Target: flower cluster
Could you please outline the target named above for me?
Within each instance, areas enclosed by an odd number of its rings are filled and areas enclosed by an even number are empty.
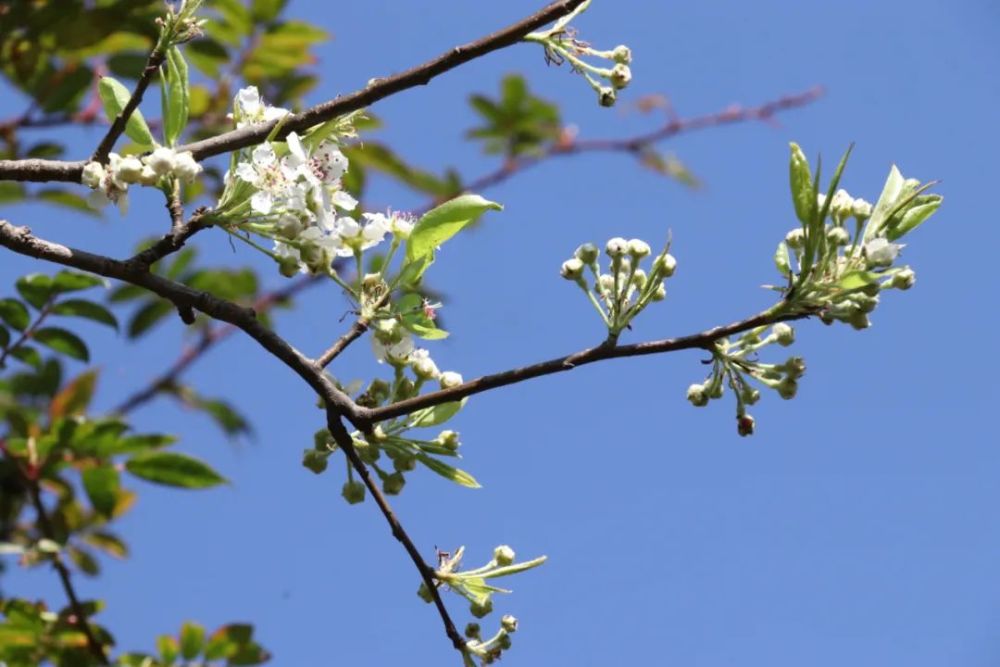
[[[641,261],[652,253],[649,244],[639,239],[627,240],[616,236],[607,242],[604,250],[610,259],[609,273],[602,273],[598,261],[600,253],[597,247],[590,243],[578,246],[573,257],[563,262],[560,271],[562,277],[576,283],[585,293],[608,328],[610,337],[616,338],[650,302],[663,300],[666,296],[666,280],[676,272],[677,261],[669,252],[669,242],[660,254],[655,257],[648,273],[640,267]],[[585,275],[586,270],[590,271],[594,282],[590,286]]]
[[[116,203],[123,214],[127,212],[128,203],[127,189],[130,184],[138,184],[146,186],[161,186],[165,179],[175,178],[185,182],[191,182],[202,170],[202,166],[194,160],[192,152],[177,152],[170,148],[160,146],[144,157],[124,156],[111,152],[107,166],[95,161],[85,164],[80,182],[93,190],[90,199],[92,205],[96,208],[102,208],[109,203]]]
[[[360,257],[362,252],[380,243],[391,234],[396,241],[407,239],[414,222],[403,213],[365,213],[352,217],[359,203],[343,188],[342,178],[349,168],[348,160],[339,147],[338,138],[352,135],[351,118],[337,120],[334,126],[323,125],[303,136],[291,131],[283,141],[268,141],[234,154],[231,167],[225,178],[225,187],[214,217],[223,221],[227,229],[248,232],[270,239],[274,246],[268,253],[278,261],[282,274],[293,275],[299,272],[332,273],[331,264],[335,257]],[[283,118],[288,111],[263,104],[255,87],[239,90],[235,100],[233,118],[237,127]]]
[[[754,383],[775,390],[782,399],[789,400],[797,394],[798,381],[805,372],[805,364],[801,357],[790,357],[782,364],[763,363],[757,359],[758,352],[767,345],[776,344],[786,347],[794,343],[794,328],[785,322],[779,322],[770,327],[770,332],[765,336],[768,326],[757,327],[745,333],[733,341],[722,339],[716,340],[713,348],[712,371],[703,383],[689,385],[686,398],[696,407],[704,407],[710,400],[721,398],[727,385],[731,388],[736,398],[737,431],[742,437],[754,434],[755,420],[747,411],[747,407],[756,403],[761,395]]]
[[[543,46],[547,62],[559,65],[567,61],[573,72],[582,75],[596,93],[600,106],[611,107],[617,102],[617,91],[628,86],[632,78],[630,67],[632,56],[630,48],[624,45],[620,45],[610,50],[600,50],[592,48],[588,43],[577,38],[577,32],[567,24],[589,6],[589,1],[581,4],[572,12],[559,20],[549,30],[531,33],[525,37],[525,41],[538,43]],[[596,66],[582,59],[586,57],[595,58],[608,61],[610,66]]]
[[[515,551],[509,545],[501,545],[494,548],[493,558],[483,566],[472,570],[459,571],[459,567],[464,553],[464,547],[460,547],[454,554],[439,552],[439,565],[433,574],[436,580],[467,600],[470,604],[470,611],[476,618],[483,618],[493,611],[492,594],[497,593],[509,593],[510,591],[487,584],[486,580],[520,573],[539,566],[548,559],[544,556],[517,564]],[[482,639],[480,624],[471,622],[465,627],[466,643],[466,665],[473,658],[478,658],[483,665],[491,664],[500,658],[503,651],[511,647],[510,635],[517,630],[518,620],[510,615],[503,615],[498,633],[486,640]],[[434,601],[425,584],[421,584],[417,594],[428,603]]]
[[[874,206],[863,199],[852,197],[845,189],[837,189],[840,169],[827,195],[815,191],[808,165],[798,146],[792,145],[793,197],[802,226],[791,230],[779,245],[775,255],[775,262],[779,272],[788,279],[788,286],[775,288],[785,293],[785,311],[800,313],[817,313],[825,323],[844,322],[857,329],[870,327],[869,316],[878,305],[880,292],[887,289],[907,290],[915,284],[915,272],[908,266],[895,264],[904,245],[896,242],[931,216],[941,204],[942,197],[924,193],[933,183],[923,185],[915,179],[904,179],[896,167],[892,167],[881,196]]]

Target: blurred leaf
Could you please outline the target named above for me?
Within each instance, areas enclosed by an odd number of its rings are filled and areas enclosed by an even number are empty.
[[[201,38],[190,43],[187,47],[187,56],[193,65],[208,77],[215,78],[220,75],[222,66],[229,61],[229,55],[227,49],[214,39],[208,38]]]
[[[122,111],[130,99],[131,93],[125,86],[113,78],[106,76],[101,78],[98,87],[99,95],[103,103],[105,113],[108,120],[113,123],[115,119]],[[125,132],[128,137],[139,144],[152,147],[156,143],[140,110],[136,109],[130,116],[126,124]]]
[[[116,505],[118,491],[120,486],[119,473],[111,464],[85,469],[81,474],[83,484],[92,505],[103,516],[110,517]]]
[[[205,631],[204,627],[196,623],[190,622],[185,622],[182,626],[180,634],[180,646],[181,656],[187,660],[191,660],[198,656],[201,652],[205,642]]]
[[[423,453],[417,453],[416,458],[427,467],[434,472],[460,485],[470,488],[480,488],[479,483],[469,474],[457,468],[451,466]]]
[[[353,168],[358,164],[386,173],[415,190],[422,192],[437,198],[452,197],[461,192],[461,186],[456,176],[446,179],[442,179],[431,173],[411,166],[401,159],[388,147],[382,144],[367,141],[360,145],[353,146],[345,150]]]
[[[79,317],[107,325],[118,331],[118,323],[116,317],[105,307],[96,303],[80,299],[70,299],[57,303],[50,311],[56,315]]]
[[[25,189],[23,185],[19,183],[9,182],[0,182],[0,204],[11,204],[25,199]]]
[[[85,412],[91,401],[95,388],[98,374],[96,370],[91,370],[81,374],[68,383],[62,390],[52,398],[49,408],[49,415],[52,420],[62,417],[74,416]]]
[[[11,337],[9,331],[4,327],[0,325],[0,349],[5,349],[9,345],[11,341]]]
[[[147,289],[135,285],[122,285],[112,290],[107,299],[112,303],[120,303],[144,297],[149,294]]]
[[[9,326],[18,331],[23,331],[30,325],[31,319],[29,311],[24,304],[17,300],[12,298],[0,299],[0,319]]]
[[[86,214],[93,217],[100,217],[101,213],[90,205],[87,199],[73,192],[59,189],[47,189],[36,192],[35,198],[44,202],[61,206]]]
[[[93,554],[83,548],[73,545],[67,545],[66,549],[66,553],[69,558],[80,571],[89,576],[96,576],[100,571],[100,566]]]
[[[127,331],[128,338],[134,339],[137,338],[146,332],[163,319],[174,311],[174,307],[168,301],[157,299],[148,302],[144,305],[134,314],[129,323]]]
[[[119,559],[123,559],[127,557],[129,552],[126,544],[116,536],[108,532],[99,531],[89,532],[84,534],[81,539],[91,546],[100,550],[109,555]]]
[[[63,155],[64,151],[64,147],[60,144],[46,141],[42,141],[34,145],[26,152],[25,156],[31,158],[37,158],[48,159],[57,158]]]
[[[265,23],[274,20],[280,13],[288,0],[252,0],[251,5],[251,14],[254,21],[260,23]]]
[[[134,475],[148,481],[169,486],[188,488],[209,488],[226,482],[226,480],[206,464],[199,460],[185,455],[171,452],[152,452],[137,455],[126,462],[126,469]]]
[[[645,149],[640,153],[639,160],[643,166],[657,173],[673,179],[690,188],[699,188],[702,184],[695,174],[673,154],[663,154],[654,149]]]
[[[89,351],[85,343],[78,336],[67,330],[54,327],[47,327],[34,331],[32,339],[49,348],[75,359],[85,362],[89,362]]]
[[[514,157],[525,154],[539,154],[544,145],[558,138],[561,126],[558,107],[530,93],[522,76],[509,74],[501,82],[500,98],[495,101],[481,95],[475,95],[470,98],[470,104],[485,120],[486,124],[468,131],[468,137],[485,139],[484,151],[488,153],[501,153]]]
[[[172,664],[178,655],[179,651],[178,642],[174,637],[167,635],[162,635],[157,637],[156,646],[162,662],[168,664]]]
[[[37,369],[41,369],[43,362],[41,356],[35,348],[24,345],[22,345],[9,354],[13,357]]]
[[[40,96],[42,100],[42,109],[46,112],[54,112],[77,108],[80,100],[85,94],[93,81],[94,73],[89,67],[75,63],[69,63],[59,71],[53,73],[44,91]]]

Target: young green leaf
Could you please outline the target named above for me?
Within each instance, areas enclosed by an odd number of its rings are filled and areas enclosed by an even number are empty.
[[[899,223],[887,230],[886,237],[891,241],[901,238],[927,220],[930,216],[934,214],[941,204],[944,199],[938,195],[931,195],[922,203],[918,203],[909,207],[903,215]]]
[[[98,94],[102,101],[105,113],[109,121],[113,123],[115,118],[119,116],[131,97],[131,94],[125,86],[113,78],[106,76],[100,79],[98,86]],[[135,109],[126,123],[125,133],[132,140],[144,146],[153,146],[155,141],[146,122],[139,109]]]
[[[467,399],[463,399],[459,401],[450,402],[421,409],[416,411],[410,415],[409,426],[416,428],[436,426],[445,422],[452,418],[464,405]]]
[[[812,221],[817,204],[817,199],[812,176],[808,161],[798,144],[794,143],[789,144],[791,149],[790,166],[790,186],[794,206],[797,217],[805,226]]]
[[[423,215],[416,224],[407,243],[406,261],[412,262],[427,256],[433,256],[434,250],[488,210],[503,210],[501,205],[483,198],[478,195],[468,194],[458,197],[442,204]]]
[[[444,463],[432,457],[422,453],[417,453],[416,458],[428,468],[434,472],[456,483],[469,488],[480,488],[480,484],[468,473]]]
[[[12,298],[0,299],[0,319],[9,326],[18,331],[23,331],[29,326],[31,317],[28,310],[24,304],[17,300]]]
[[[199,624],[191,622],[185,622],[182,626],[180,634],[180,648],[181,656],[186,660],[192,660],[200,654],[205,643],[205,628]]]
[[[79,299],[71,299],[57,303],[52,309],[51,312],[56,315],[79,317],[107,325],[113,328],[117,331],[119,326],[116,318],[111,311],[99,304],[85,300]]]
[[[32,338],[39,343],[51,349],[83,362],[89,362],[89,351],[84,341],[68,330],[54,327],[46,327],[33,332]]]
[[[120,483],[118,471],[111,464],[85,469],[82,473],[82,481],[88,497],[95,510],[105,517],[110,517],[115,507]]]
[[[137,455],[127,461],[125,467],[130,473],[144,480],[168,486],[195,489],[212,487],[228,481],[202,461],[185,455],[171,452],[150,452]]]
[[[856,270],[844,274],[838,281],[837,286],[844,290],[851,290],[860,288],[874,283],[879,279],[877,275],[866,271]]]
[[[168,146],[173,146],[182,133],[188,121],[190,102],[188,67],[179,48],[173,45],[167,52],[166,64],[167,66],[165,83],[163,79],[163,72],[161,68],[161,83],[163,83],[163,94],[162,98],[164,137]]]
[[[863,238],[866,242],[878,235],[889,216],[895,208],[904,184],[905,180],[896,165],[892,165],[891,169],[879,198],[874,206],[872,215],[867,224]]]

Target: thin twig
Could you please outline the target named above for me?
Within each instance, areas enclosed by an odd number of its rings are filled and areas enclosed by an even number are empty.
[[[380,408],[359,408],[357,421],[368,427],[378,422],[408,414],[419,409],[459,400],[468,396],[546,375],[568,371],[580,366],[608,359],[664,353],[695,348],[709,349],[716,340],[761,326],[810,317],[813,312],[789,312],[772,308],[745,319],[690,335],[640,343],[617,346],[605,343],[571,354],[531,365],[477,378],[454,387],[425,394]]]
[[[367,320],[359,317],[351,326],[348,331],[335,341],[335,343],[318,357],[315,362],[318,367],[323,368],[327,366],[353,342],[367,331],[369,324]]]
[[[103,164],[108,162],[109,155],[117,140],[125,130],[129,119],[138,107],[150,82],[165,59],[166,52],[158,44],[151,52],[129,99],[121,111],[114,119],[108,131],[98,145],[91,157],[91,161],[99,162]]]
[[[558,0],[527,18],[480,39],[451,49],[440,56],[396,75],[371,80],[365,88],[323,103],[283,119],[278,138],[282,138],[292,131],[301,132],[328,120],[366,107],[384,98],[416,86],[425,85],[436,76],[477,58],[519,42],[525,35],[552,22],[569,13],[585,0]],[[29,181],[62,181],[79,182],[86,161],[69,162],[50,160],[33,159],[29,160],[0,160],[0,180]],[[176,151],[191,151],[198,160],[257,144],[266,139],[278,120],[267,123],[252,125],[211,138],[177,147]]]
[[[336,443],[341,448],[371,494],[390,527],[392,534],[403,546],[419,573],[430,594],[444,625],[446,633],[456,650],[465,651],[465,641],[457,630],[443,601],[434,578],[434,569],[425,562],[418,549],[401,524],[382,492],[374,481],[366,466],[357,453],[350,435],[336,414],[328,410],[327,415],[328,428]]]

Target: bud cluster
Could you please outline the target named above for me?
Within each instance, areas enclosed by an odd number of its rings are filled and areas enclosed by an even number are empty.
[[[80,183],[93,189],[89,202],[96,208],[102,208],[109,203],[116,203],[123,215],[127,212],[128,203],[127,189],[130,184],[137,184],[148,186],[162,186],[171,179],[177,179],[183,182],[191,182],[202,170],[202,166],[194,160],[192,153],[187,151],[178,153],[171,148],[160,146],[144,157],[124,156],[111,152],[107,166],[95,161],[87,163],[84,167]]]
[[[600,50],[592,48],[588,43],[577,38],[576,30],[567,24],[587,8],[590,2],[584,2],[574,11],[557,21],[551,29],[545,31],[530,33],[524,40],[541,44],[544,49],[546,61],[558,65],[568,62],[572,71],[584,77],[593,90],[597,93],[599,104],[605,107],[612,107],[617,102],[617,91],[626,88],[631,81],[632,77],[630,66],[632,59],[631,49],[623,44],[609,50]],[[588,57],[606,61],[605,66],[598,66],[583,60]]]
[[[922,184],[915,179],[904,179],[896,167],[892,168],[879,200],[873,205],[837,187],[845,156],[830,188],[831,196],[815,192],[808,163],[798,146],[793,144],[791,168],[793,200],[802,225],[788,232],[775,253],[775,262],[779,271],[788,281],[787,287],[778,287],[785,295],[785,312],[817,313],[826,324],[842,321],[859,330],[870,326],[869,316],[878,305],[880,292],[887,289],[907,290],[915,284],[915,272],[908,266],[897,266],[896,261],[905,245],[896,242],[930,217],[940,205],[942,197],[923,193],[934,183]]]
[[[687,398],[695,407],[704,407],[713,399],[722,398],[728,385],[736,397],[737,432],[742,436],[754,434],[755,420],[747,411],[747,407],[756,403],[761,395],[755,384],[775,390],[781,398],[788,400],[797,395],[798,381],[805,372],[805,362],[799,357],[792,356],[782,364],[768,364],[757,360],[757,353],[764,347],[774,344],[786,347],[794,343],[794,329],[784,321],[770,326],[770,332],[766,334],[768,326],[757,327],[743,334],[735,340],[721,339],[715,341],[713,348],[712,371],[703,383],[690,385],[687,391]]]
[[[648,272],[640,267],[643,260],[652,254],[649,244],[639,239],[627,240],[616,236],[606,243],[605,252],[611,262],[607,273],[603,273],[599,262],[600,252],[594,244],[589,243],[579,246],[572,257],[563,263],[560,272],[562,277],[575,283],[583,290],[609,330],[609,336],[616,338],[650,302],[663,300],[666,296],[666,279],[675,274],[677,261],[669,252],[669,243],[652,261]],[[587,270],[593,280],[592,284],[588,281]]]
[[[469,602],[471,614],[477,618],[483,618],[493,611],[493,594],[512,592],[488,584],[486,580],[517,574],[539,566],[547,560],[545,556],[518,563],[513,549],[505,544],[495,547],[492,560],[477,569],[459,570],[465,547],[461,547],[453,554],[439,553],[439,564],[434,573],[434,578],[451,591],[463,597]],[[471,622],[465,627],[467,658],[477,657],[483,664],[491,664],[500,658],[502,652],[511,646],[510,636],[518,629],[518,621],[514,616],[505,615],[501,618],[500,627],[496,634],[487,640],[483,640],[479,623]],[[429,604],[433,599],[425,584],[421,584],[417,594]]]

